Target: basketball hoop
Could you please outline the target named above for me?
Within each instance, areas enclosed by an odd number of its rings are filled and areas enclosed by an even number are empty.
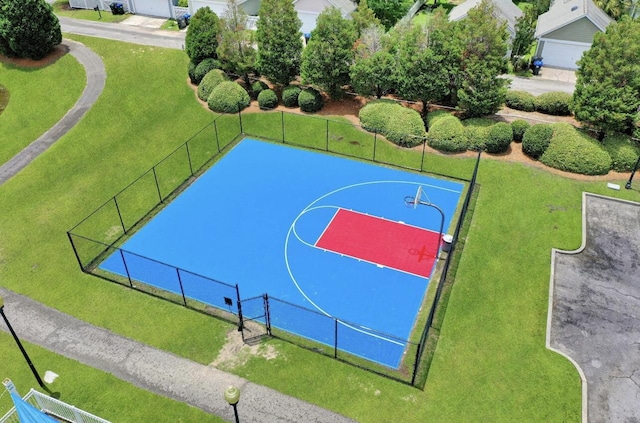
[[[410,196],[406,196],[404,199],[404,200],[406,207],[416,209],[419,203],[418,202],[418,197]]]

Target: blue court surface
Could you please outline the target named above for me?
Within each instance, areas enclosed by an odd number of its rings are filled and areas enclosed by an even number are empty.
[[[265,294],[313,310],[318,314],[278,310],[278,303],[271,303],[272,326],[333,346],[334,327],[326,316],[332,316],[346,322],[339,325],[339,347],[348,352],[397,369],[403,356],[405,344],[394,339],[405,340],[409,338],[429,283],[429,277],[362,257],[358,253],[342,254],[341,241],[355,239],[351,247],[358,249],[358,233],[332,237],[335,249],[320,248],[316,244],[331,225],[339,210],[351,211],[345,217],[364,215],[376,217],[370,221],[386,223],[369,231],[373,232],[390,224],[409,225],[437,233],[440,228],[441,215],[432,207],[407,208],[403,198],[414,195],[421,185],[427,199],[443,210],[445,217],[444,230],[447,234],[464,186],[459,183],[277,144],[245,139],[237,145],[126,242],[121,248],[127,257],[127,269],[132,278],[180,294],[174,273],[153,264],[160,262],[232,285],[238,284],[242,299]],[[219,307],[221,295],[211,294],[210,283],[201,279],[197,281],[182,281],[188,297]],[[100,267],[115,274],[127,275],[118,252],[106,259]],[[415,248],[407,248],[408,254],[415,254]],[[370,232],[361,239],[372,239]],[[347,220],[342,227],[350,228]]]

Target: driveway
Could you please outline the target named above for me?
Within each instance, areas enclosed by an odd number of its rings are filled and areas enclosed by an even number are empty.
[[[543,67],[538,76],[522,77],[510,75],[503,75],[503,78],[507,78],[511,80],[510,89],[529,92],[534,95],[539,95],[547,92],[558,91],[572,94],[575,90],[576,76],[575,72],[562,69]]]

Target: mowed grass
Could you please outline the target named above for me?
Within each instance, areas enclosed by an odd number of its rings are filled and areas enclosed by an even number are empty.
[[[101,11],[99,12],[92,9],[75,9],[70,7],[68,0],[56,0],[53,4],[54,12],[59,16],[86,20],[115,23],[123,21],[132,15],[128,14],[120,15],[114,15],[109,11]]]
[[[224,363],[225,370],[352,417],[361,422],[580,421],[580,382],[577,372],[567,360],[545,349],[545,337],[551,248],[576,249],[581,243],[581,192],[586,190],[640,201],[639,191],[607,191],[604,182],[578,182],[519,164],[501,162],[487,157],[479,167],[480,193],[425,390],[419,390],[363,371],[279,340],[266,341],[275,348],[275,359],[251,358],[243,365]],[[214,360],[231,325],[81,273],[66,239],[65,231],[212,120],[214,115],[200,107],[186,81],[187,57],[181,52],[73,36],[103,56],[109,77],[103,95],[81,124],[12,180],[0,187],[0,212],[5,218],[0,221],[0,282],[6,287],[89,322],[146,343],[204,363]],[[424,167],[435,172],[469,178],[474,159],[428,155]],[[265,119],[243,115],[243,123],[262,133],[281,134],[276,114]],[[145,394],[132,391],[127,399],[148,412],[172,411],[174,402],[147,402]],[[15,353],[0,364],[4,376],[28,380],[30,376]],[[395,148],[382,148],[380,155],[415,164],[418,151],[394,155]],[[367,143],[345,129],[344,136],[334,129],[328,143],[340,142],[339,138]],[[120,387],[101,379],[96,389],[115,396]],[[56,369],[58,359],[41,356],[37,359],[43,369]],[[70,361],[68,371],[81,372],[85,367]],[[290,135],[305,136],[315,122]],[[358,152],[356,143],[343,145],[351,151]],[[321,146],[322,140],[313,133],[312,142]],[[182,421],[202,421],[191,415]],[[107,401],[106,409],[118,406]]]
[[[86,84],[86,77],[83,68],[73,56],[66,54],[54,63],[42,68],[22,68],[6,63],[0,62],[0,84],[4,85],[8,93],[9,100],[4,111],[0,116],[0,163],[4,163],[49,129],[60,120],[79,98]]]

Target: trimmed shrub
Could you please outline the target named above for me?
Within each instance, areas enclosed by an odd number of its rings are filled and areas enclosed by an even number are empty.
[[[551,125],[547,124],[537,124],[529,127],[524,133],[522,141],[522,147],[524,154],[532,158],[537,159],[544,153],[549,145],[553,132]]]
[[[317,90],[311,87],[310,87],[302,91],[301,91],[298,97],[298,103],[301,110],[305,112],[312,113],[319,111],[323,107],[324,103],[321,93]]]
[[[191,61],[189,61],[188,66],[188,75],[191,83],[197,85],[199,82],[200,81],[196,82],[195,71],[197,65]]]
[[[301,91],[300,87],[296,85],[289,85],[283,89],[282,96],[283,105],[286,107],[298,107],[298,98]]]
[[[612,169],[618,172],[628,172],[632,171],[638,158],[640,155],[640,147],[626,135],[618,134],[613,134],[611,135],[607,135],[602,142],[602,145],[609,154],[612,160]]]
[[[0,54],[10,57],[28,58],[39,61],[52,51],[54,47],[62,42],[62,34],[59,20],[51,4],[41,0],[3,0],[0,4]]]
[[[461,152],[466,150],[468,142],[466,131],[460,119],[455,116],[443,111],[443,113],[435,112],[430,114],[429,119],[429,130],[427,136],[428,145],[436,150],[447,152]],[[430,116],[437,113],[439,113],[435,116]]]
[[[559,115],[563,116],[567,115],[571,115],[572,98],[572,94],[561,92],[547,92],[549,93],[544,93],[536,97],[536,110],[542,113],[553,115]]]
[[[225,113],[235,113],[249,106],[250,102],[250,98],[246,90],[239,84],[233,81],[225,81],[218,84],[211,93],[207,101],[209,109],[216,112]]]
[[[532,112],[536,110],[536,98],[534,95],[524,91],[512,90],[508,90],[506,96],[505,101],[505,105],[510,108],[514,109],[528,112]]]
[[[271,89],[267,89],[260,92],[257,97],[258,102],[260,109],[272,109],[278,106],[278,98],[275,92]]]
[[[253,98],[258,98],[259,94],[263,91],[268,90],[269,88],[266,83],[260,80],[257,80],[251,84],[251,91]]]
[[[516,142],[522,142],[523,136],[525,132],[531,125],[527,121],[520,119],[511,122],[511,126],[513,134],[513,140]]]
[[[207,73],[200,83],[197,90],[197,94],[199,99],[203,101],[207,101],[211,93],[216,86],[221,83],[227,80],[226,74],[222,70],[218,69],[214,69]]]
[[[199,63],[207,58],[217,58],[218,36],[221,29],[221,24],[217,15],[207,6],[197,10],[190,20],[185,39],[185,51],[192,62]]]
[[[550,144],[544,153],[540,157],[540,161],[546,165],[557,169],[574,173],[589,175],[603,175],[608,173],[611,168],[612,162],[611,158],[605,149],[599,142],[567,123],[558,123],[553,125],[553,134]]]
[[[503,153],[507,151],[513,139],[513,132],[511,126],[504,122],[498,122],[489,129],[488,139],[486,143],[486,151],[489,153],[496,154]]]
[[[209,58],[200,62],[195,68],[194,73],[195,83],[199,85],[205,75],[207,75],[211,70],[216,69],[220,69],[221,66],[219,61],[215,59]]]
[[[424,141],[425,133],[424,123],[419,113],[413,109],[407,108],[393,101],[387,100],[378,100],[367,103],[360,111],[359,115],[361,126],[368,131],[382,134],[390,141],[400,146],[407,147],[412,147],[421,143]]]
[[[468,143],[467,148],[469,150],[476,151],[485,150],[490,128],[496,123],[490,119],[482,118],[472,118],[461,121],[465,128]]]

